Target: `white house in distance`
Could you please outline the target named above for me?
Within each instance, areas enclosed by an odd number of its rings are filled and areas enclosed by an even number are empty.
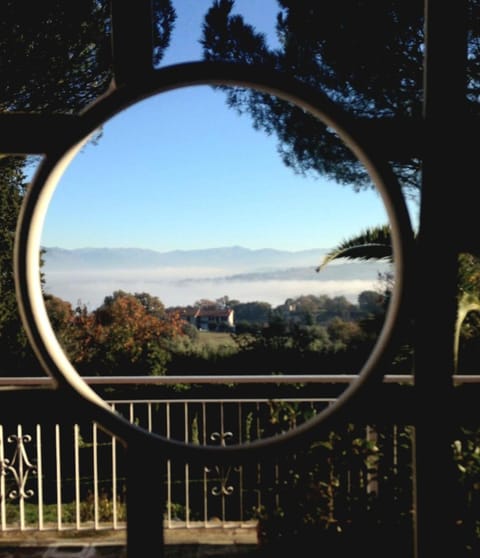
[[[189,310],[188,320],[191,324],[196,326],[201,331],[231,331],[235,329],[234,314],[234,310],[226,307],[210,306],[203,306]]]

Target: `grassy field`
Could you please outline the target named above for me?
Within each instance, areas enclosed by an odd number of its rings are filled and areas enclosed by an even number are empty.
[[[222,332],[214,332],[200,331],[198,338],[198,343],[211,346],[212,347],[227,346],[236,347],[234,340],[232,338],[230,333]]]

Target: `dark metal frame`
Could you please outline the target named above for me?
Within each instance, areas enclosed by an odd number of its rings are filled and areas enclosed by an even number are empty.
[[[151,555],[163,556],[162,505],[157,503],[157,516],[145,504],[146,495],[156,489],[152,484],[159,461],[169,457],[208,464],[235,463],[299,448],[322,428],[329,428],[338,421],[406,422],[415,426],[415,520],[414,555],[418,558],[457,554],[453,510],[448,504],[456,494],[451,445],[454,427],[464,421],[476,421],[475,385],[453,388],[454,357],[453,343],[456,314],[458,255],[465,251],[477,252],[471,194],[471,141],[465,131],[475,129],[467,114],[466,89],[467,0],[425,0],[424,112],[421,120],[357,120],[346,117],[321,94],[285,76],[250,67],[211,63],[194,63],[157,70],[152,69],[151,12],[149,0],[134,3],[112,0],[114,81],[109,92],[79,115],[0,114],[0,153],[44,154],[44,161],[25,200],[17,231],[15,261],[19,306],[31,342],[46,371],[54,377],[62,399],[72,404],[68,412],[89,416],[125,441],[128,459],[128,556],[140,556],[147,549]],[[397,272],[395,294],[384,329],[373,354],[352,390],[348,388],[337,404],[319,418],[283,438],[269,440],[246,447],[196,447],[166,441],[137,429],[116,415],[87,387],[52,344],[36,286],[38,249],[34,228],[41,226],[42,215],[37,208],[51,185],[51,176],[71,150],[109,116],[124,107],[151,94],[191,84],[243,85],[276,94],[301,105],[332,126],[365,165],[382,193],[393,229],[394,252]],[[422,191],[419,233],[414,241],[404,201],[388,162],[390,154],[411,154],[422,161]],[[380,381],[387,370],[389,352],[405,319],[414,323],[415,383],[411,386],[386,385]],[[33,395],[41,400],[41,391]]]

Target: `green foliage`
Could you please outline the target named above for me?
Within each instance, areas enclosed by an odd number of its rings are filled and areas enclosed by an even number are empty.
[[[186,521],[187,517],[187,507],[182,504],[172,502],[166,505],[170,506],[169,507],[169,509],[172,519],[177,520]],[[189,517],[191,518],[193,514],[189,513]]]
[[[112,522],[113,518],[114,509],[111,497],[107,493],[103,492],[98,497],[98,503],[97,512],[99,521]],[[93,493],[89,492],[86,497],[80,504],[80,515],[81,521],[93,521],[95,518],[95,498]],[[118,498],[116,504],[116,509],[117,519],[121,521],[126,521],[126,504],[122,499]],[[66,508],[72,511],[72,504]],[[73,522],[75,515],[69,520]]]
[[[247,322],[251,325],[262,325],[267,324],[271,316],[272,307],[269,303],[256,301],[242,303],[238,302],[234,304],[230,304],[230,307],[234,310],[236,322]]]
[[[453,456],[458,475],[458,501],[451,504],[457,507],[457,525],[462,532],[462,539],[472,555],[476,555],[480,550],[480,521],[479,517],[480,505],[480,429],[476,427],[460,427],[457,438],[453,442]]]
[[[254,29],[243,17],[234,14],[234,3],[230,0],[217,0],[206,15],[202,42],[205,60],[216,59],[259,64],[281,71],[321,90],[349,113],[367,118],[421,116],[422,78],[423,4],[419,1],[364,2],[357,0],[344,0],[335,3],[289,0],[280,0],[276,30],[280,47],[269,48],[266,37]],[[225,89],[228,104],[239,112],[250,115],[254,127],[277,137],[279,152],[285,164],[298,173],[328,176],[341,184],[351,184],[356,190],[372,186],[364,168],[330,128],[320,123],[300,109],[269,95],[238,88]],[[402,158],[393,162],[402,185],[409,190],[417,190],[420,186],[418,161]],[[475,27],[471,37],[473,44],[479,32]],[[477,58],[468,64],[478,67]]]
[[[252,433],[253,435],[254,421],[254,415],[251,411],[246,414],[245,418],[244,433],[244,439],[245,443],[246,443],[250,442],[253,438]]]
[[[480,261],[478,257],[471,254],[462,253],[459,257],[459,289],[457,318],[455,334],[455,341],[457,365],[457,371],[461,371],[476,370],[478,366],[478,356],[480,353]]]
[[[411,460],[411,433],[409,427],[381,429],[350,424],[318,437],[305,451],[288,456],[279,463],[278,483],[271,488],[271,498],[265,493],[263,499],[267,504],[256,510],[259,521],[259,534],[261,543],[269,547],[280,548],[284,545],[310,544],[315,548],[326,546],[329,536],[336,540],[335,548],[353,541],[359,544],[368,544],[361,536],[362,531],[367,538],[376,533],[397,531],[404,543],[412,538],[412,502],[413,494]],[[396,459],[391,451],[395,444]]]
[[[63,113],[68,114],[77,113],[105,92],[112,80],[110,1],[88,0],[67,3],[62,0],[51,0],[30,3],[26,17],[24,3],[13,0],[6,0],[2,5],[2,17],[0,23],[0,53],[2,76],[2,91],[0,95],[0,111],[11,112]],[[29,160],[23,157],[0,155],[0,351],[2,355],[1,370],[7,375],[42,373],[29,346],[20,321],[16,303],[12,267],[14,238],[19,210],[26,189],[26,173]],[[153,60],[158,65],[169,42],[175,16],[170,0],[154,0],[154,45]],[[65,338],[60,341],[68,345],[71,340]]]
[[[342,349],[346,350],[349,346],[362,341],[365,337],[365,333],[362,329],[361,325],[357,322],[345,321],[340,318],[333,318],[329,323],[327,327],[327,334],[332,343],[334,343],[336,350]]]
[[[181,309],[166,309],[159,299],[146,293],[131,293],[117,291],[105,298],[103,304],[91,313],[82,305],[73,310],[70,304],[52,295],[45,295],[45,305],[56,335],[65,352],[80,373],[86,375],[184,374],[187,370],[191,374],[236,373],[248,370],[261,373],[342,372],[349,370],[356,372],[362,366],[378,336],[383,321],[384,297],[379,292],[367,291],[360,294],[358,306],[350,303],[346,298],[308,295],[289,300],[272,311],[268,322],[261,325],[257,323],[237,333],[199,332],[188,334],[188,323],[181,319]]]
[[[295,322],[306,325],[320,324],[325,325],[332,319],[338,317],[344,320],[357,320],[361,318],[358,305],[353,304],[344,296],[338,296],[330,297],[326,295],[315,295],[311,294],[287,299],[285,303],[274,308],[272,313],[272,317],[269,321],[280,318],[289,322]]]
[[[358,298],[358,302],[359,308],[362,314],[369,315],[373,315],[382,314],[385,312],[386,302],[388,301],[388,297],[386,293],[380,293],[377,291],[363,291]]]
[[[199,429],[198,420],[198,416],[196,413],[192,420],[191,428],[190,443],[197,445],[201,444],[200,443]]]
[[[23,158],[11,158],[0,160],[0,179],[2,186],[0,190],[0,229],[1,233],[0,242],[0,283],[2,291],[2,296],[0,300],[1,308],[0,318],[3,322],[5,314],[9,314],[6,310],[7,305],[6,294],[11,292],[14,286],[13,281],[11,259],[13,248],[14,232],[15,230],[17,218],[26,185],[26,177],[22,168],[24,162]]]
[[[238,360],[243,363],[243,369],[266,373],[356,373],[363,365],[377,338],[382,325],[383,313],[373,321],[366,318],[362,321],[344,320],[332,312],[330,320],[324,324],[307,325],[293,318],[289,319],[274,314],[268,325],[253,332],[233,334],[239,350]],[[308,315],[302,318],[307,322]],[[320,319],[326,319],[323,314]]]
[[[266,418],[268,424],[263,427],[262,436],[275,436],[289,431],[311,419],[317,414],[318,410],[317,404],[311,402],[301,401],[273,399],[268,401],[268,414]]]
[[[168,343],[168,349],[171,359],[168,366],[168,373],[173,374],[183,374],[187,369],[189,373],[206,374],[211,374],[217,371],[223,371],[228,370],[228,362],[235,358],[238,352],[238,348],[232,339],[230,334],[213,332],[200,332],[197,338],[193,340],[185,335],[171,339]]]
[[[98,499],[98,521],[113,522],[113,503],[110,497],[105,493],[101,493]],[[84,500],[80,501],[80,521],[85,522],[94,521],[95,517],[94,497],[93,493],[89,492]],[[61,514],[61,519],[64,524],[72,524],[76,523],[77,503],[75,502],[62,503]],[[39,518],[38,513],[38,505],[30,502],[25,502],[25,521],[26,525],[31,526],[38,525]],[[44,504],[42,510],[44,522],[56,524],[58,520],[58,506],[55,504]],[[6,516],[8,524],[13,524],[18,523],[20,516],[18,503],[8,503],[6,507]],[[126,521],[126,505],[124,501],[119,498],[116,504],[116,516],[119,521]]]
[[[0,96],[0,110],[30,111],[48,113],[75,113],[93,101],[107,90],[112,80],[111,33],[110,2],[106,0],[86,0],[66,3],[62,0],[50,0],[32,3],[26,18],[24,5],[14,0],[8,0],[2,3],[2,18],[0,24],[0,49],[2,61],[2,92]],[[159,63],[168,45],[175,20],[175,13],[169,0],[156,0],[154,4],[154,52],[152,57],[155,64]]]
[[[475,367],[480,353],[480,263],[478,257],[471,254],[461,253],[458,260],[458,281],[457,314],[454,336],[454,356],[455,372],[459,371],[461,365],[464,369],[470,366]],[[391,239],[389,226],[385,225],[367,229],[358,235],[344,241],[328,253],[317,269],[318,272],[334,260],[342,258],[355,259],[368,259],[385,258],[391,261],[393,256]],[[394,278],[390,275],[385,278],[386,282],[386,291],[383,298],[386,303],[389,298],[389,292],[393,288]],[[365,310],[368,299],[371,308],[371,296],[364,292],[359,295],[359,306]],[[405,354],[406,345],[402,345],[401,352]],[[381,298],[376,306],[382,306]],[[396,362],[400,362],[397,357]]]
[[[344,258],[358,260],[385,259],[392,262],[392,249],[390,225],[383,225],[377,227],[365,229],[356,236],[342,241],[332,250],[328,252],[321,263],[317,268],[317,272],[320,272],[323,268],[334,260]]]
[[[21,373],[23,366],[35,373],[34,358],[29,346],[18,314],[13,273],[13,251],[16,222],[26,185],[26,178],[23,168],[25,161],[20,157],[11,157],[7,158],[0,158],[0,352],[2,356],[0,368],[5,375],[15,375]]]
[[[148,347],[145,359],[145,372],[151,375],[158,376],[164,375],[168,369],[168,364],[171,360],[171,353],[164,347],[162,347],[160,343],[151,343]]]

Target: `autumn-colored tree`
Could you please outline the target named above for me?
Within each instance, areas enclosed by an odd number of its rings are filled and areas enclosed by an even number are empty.
[[[164,305],[155,297],[128,293],[118,290],[111,296],[106,297],[103,304],[91,313],[84,307],[78,307],[74,317],[74,336],[69,335],[70,357],[73,363],[81,373],[95,375],[118,375],[163,374],[169,358],[168,342],[177,336],[183,335],[183,323],[177,313],[163,313],[162,317],[157,314]],[[145,305],[144,300],[149,300],[150,305]]]

